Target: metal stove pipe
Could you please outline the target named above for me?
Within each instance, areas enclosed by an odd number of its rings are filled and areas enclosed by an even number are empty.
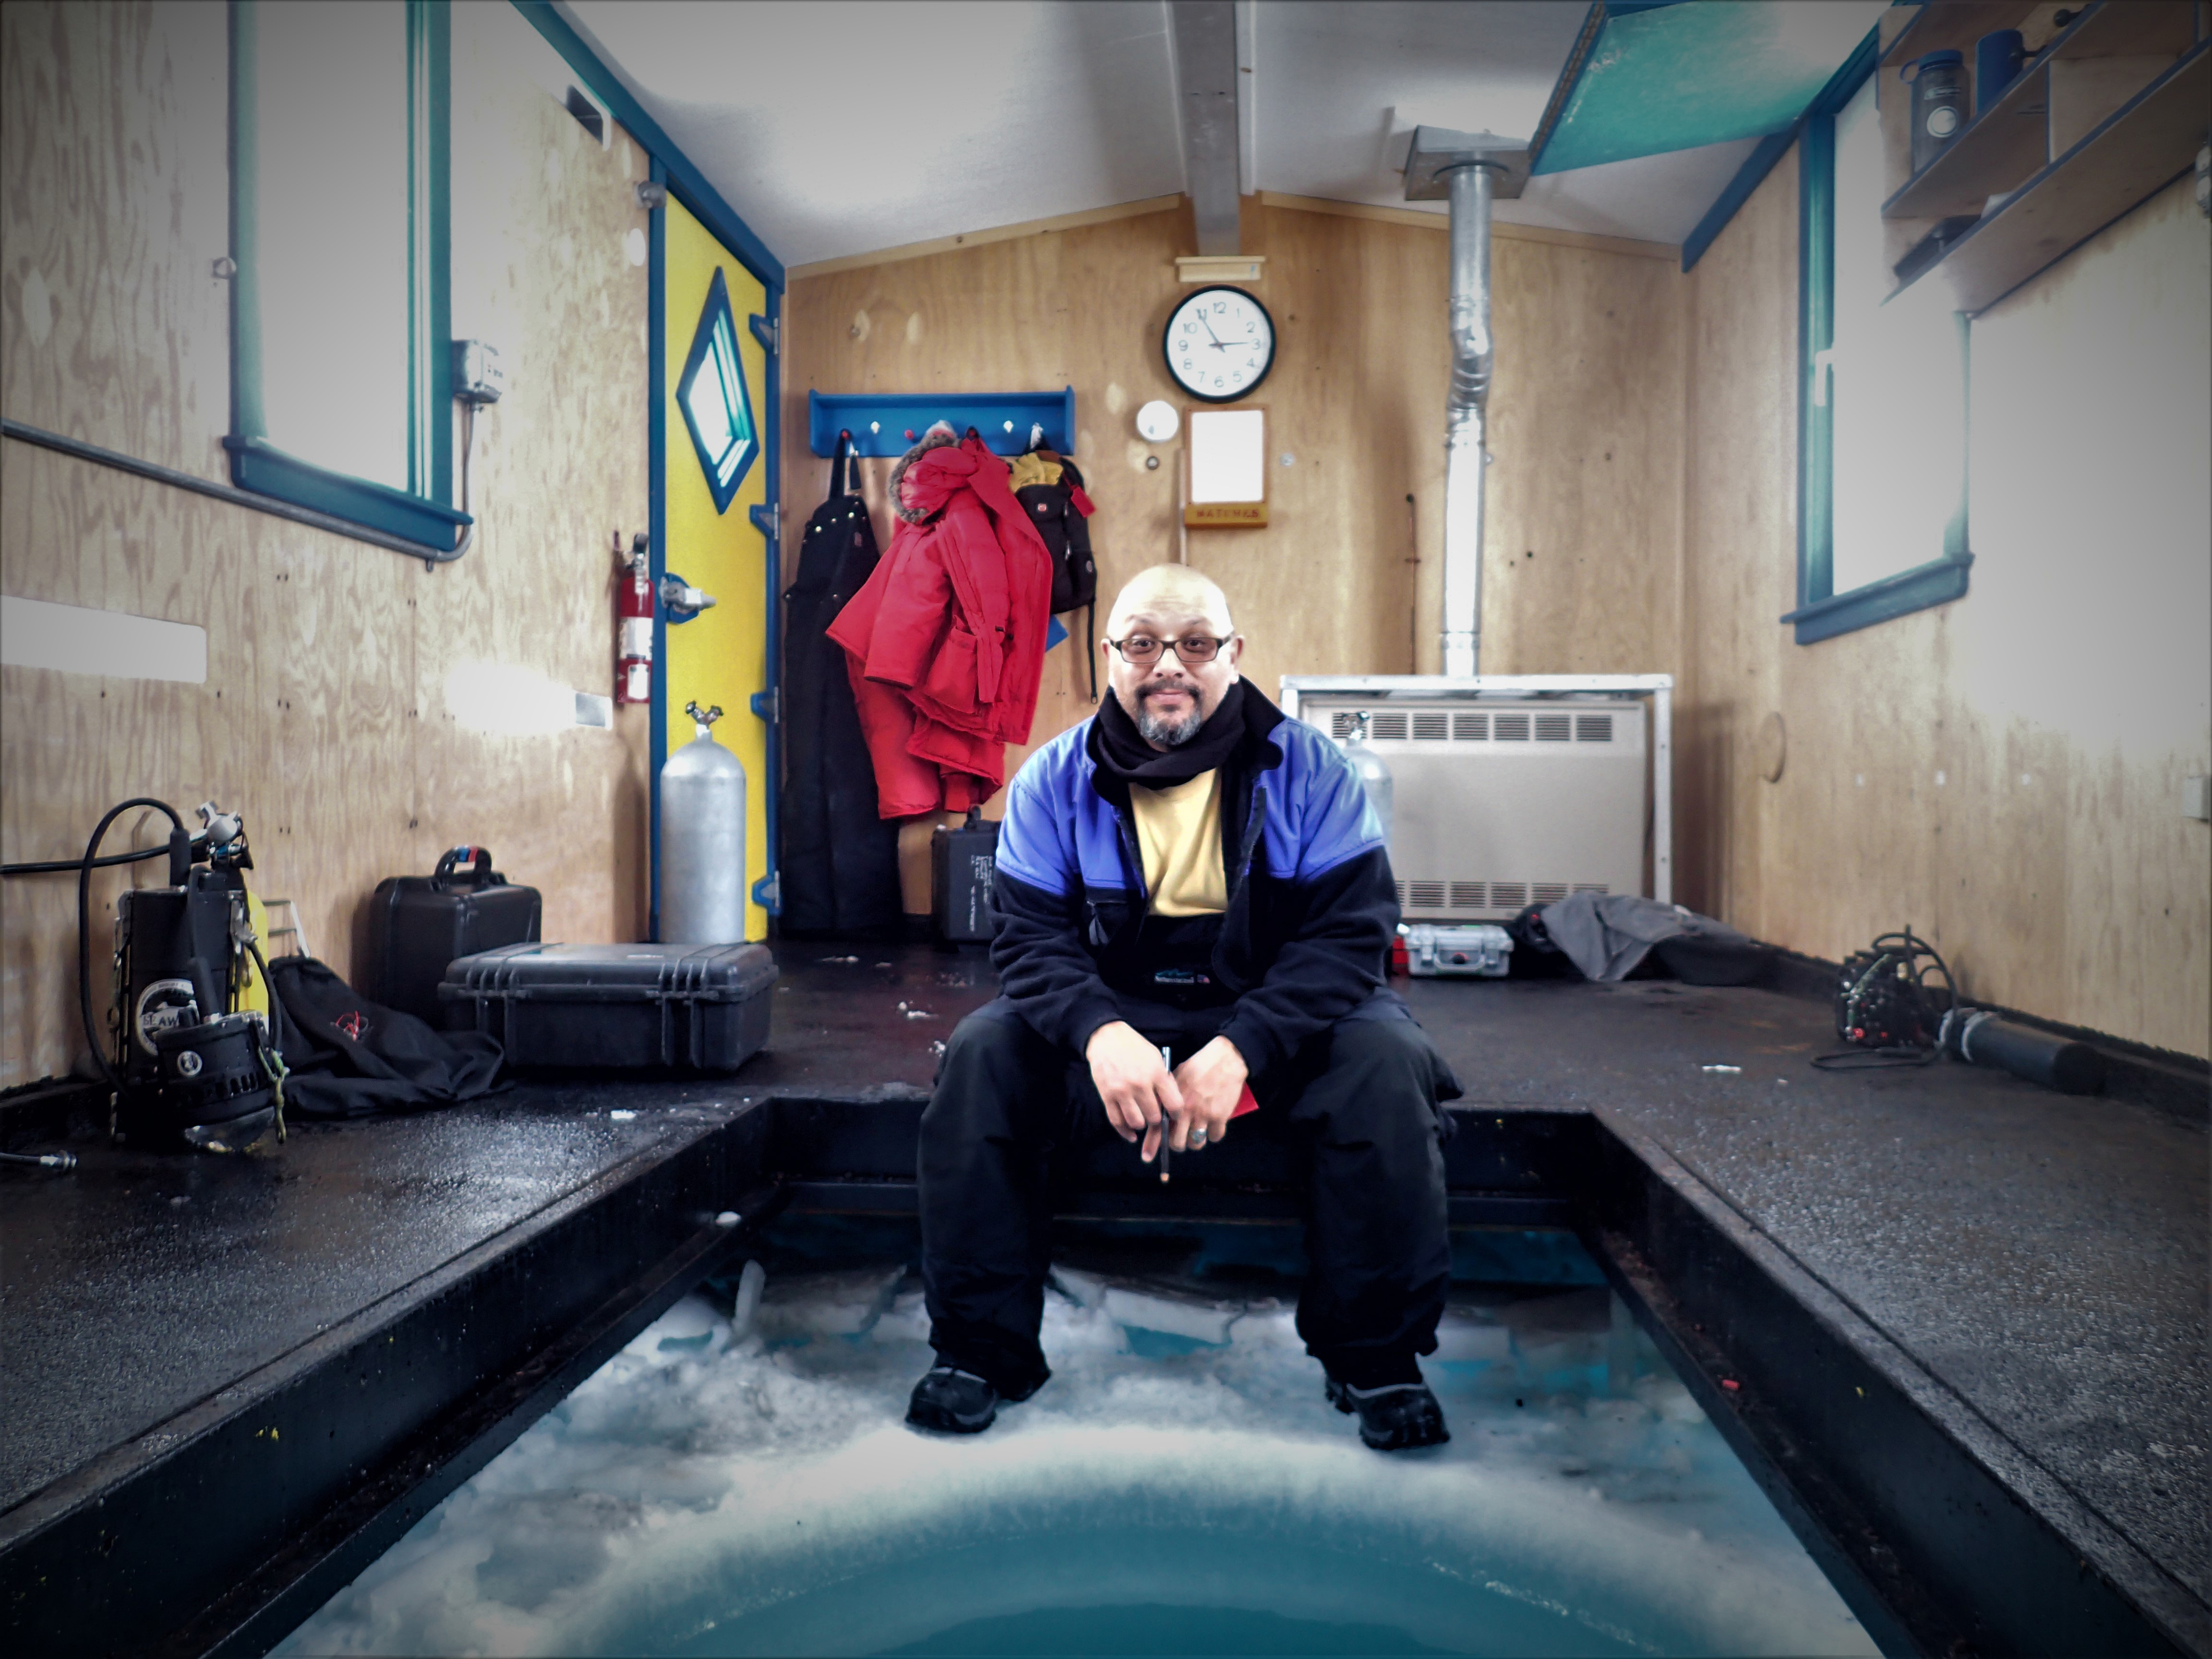
[[[1449,334],[1452,356],[1447,416],[1442,649],[1443,675],[1472,678],[1480,672],[1486,406],[1492,372],[1490,261],[1493,173],[1504,171],[1494,163],[1470,162],[1443,172],[1449,191],[1450,275]]]

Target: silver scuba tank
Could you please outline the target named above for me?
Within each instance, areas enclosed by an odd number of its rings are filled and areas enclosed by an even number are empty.
[[[1394,781],[1389,768],[1368,743],[1368,716],[1363,712],[1355,716],[1353,727],[1344,741],[1343,750],[1361,781],[1370,804],[1378,819],[1386,846],[1391,836],[1394,799]]]
[[[735,944],[745,940],[746,780],[742,763],[714,738],[710,726],[724,713],[719,706],[702,710],[695,701],[685,707],[696,723],[696,738],[672,755],[660,770],[660,884],[658,937],[662,943]]]

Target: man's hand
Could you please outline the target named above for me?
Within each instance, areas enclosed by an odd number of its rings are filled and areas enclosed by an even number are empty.
[[[1180,1091],[1181,1109],[1175,1118],[1170,1148],[1179,1155],[1193,1145],[1211,1146],[1220,1144],[1249,1073],[1240,1052],[1227,1037],[1217,1036],[1175,1070],[1172,1081]]]
[[[1183,1109],[1183,1098],[1176,1079],[1163,1061],[1160,1050],[1126,1022],[1115,1021],[1097,1028],[1086,1044],[1085,1057],[1110,1123],[1124,1140],[1134,1142],[1142,1135],[1141,1157],[1148,1163],[1156,1156],[1164,1122],[1172,1128],[1174,1117]],[[1235,1088],[1231,1086],[1231,1106],[1234,1105]]]

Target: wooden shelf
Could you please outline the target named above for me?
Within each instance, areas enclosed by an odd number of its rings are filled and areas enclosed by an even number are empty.
[[[2193,0],[2099,0],[2074,19],[1991,106],[1975,117],[1951,143],[1891,197],[1881,210],[1886,219],[1928,219],[1982,212],[1986,198],[2011,190],[2075,144],[2190,48],[2196,39]],[[1981,13],[1990,9],[1979,3],[1945,3],[1936,0],[1899,40],[1909,40],[1930,13]]]
[[[1884,218],[1939,218],[1959,214],[1980,214],[1988,198],[2017,187],[2048,161],[2048,100],[2051,77],[2048,64],[2039,61],[2008,86],[1997,103],[1971,121],[1952,142],[1882,205]]]
[[[1916,281],[1939,273],[1952,290],[1957,309],[1972,313],[1985,308],[2189,169],[2204,138],[2207,107],[2212,106],[2212,41],[2199,41],[2182,58],[2025,184],[2010,200],[1956,241],[1944,258]]]
[[[2087,14],[2072,21],[2063,32],[2053,39],[2045,55],[2050,59],[2080,59],[2160,55],[2170,59],[2188,50],[2195,41],[2194,0],[2100,0]]]
[[[1966,52],[1970,64],[1975,44],[1985,33],[2019,26],[2036,8],[2024,0],[1929,0],[1882,55],[1880,68],[1891,70],[1934,51],[1950,49]]]

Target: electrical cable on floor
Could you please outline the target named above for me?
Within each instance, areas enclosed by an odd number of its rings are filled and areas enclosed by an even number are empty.
[[[1816,1068],[1837,1072],[1890,1069],[1931,1065],[1942,1055],[1940,1048],[1922,1048],[1911,1046],[1899,1046],[1877,1048],[1850,1048],[1814,1056],[1810,1062]]]
[[[26,1154],[0,1152],[0,1163],[40,1167],[62,1171],[70,1170],[76,1167],[78,1160],[73,1153],[64,1152],[46,1154]]]

